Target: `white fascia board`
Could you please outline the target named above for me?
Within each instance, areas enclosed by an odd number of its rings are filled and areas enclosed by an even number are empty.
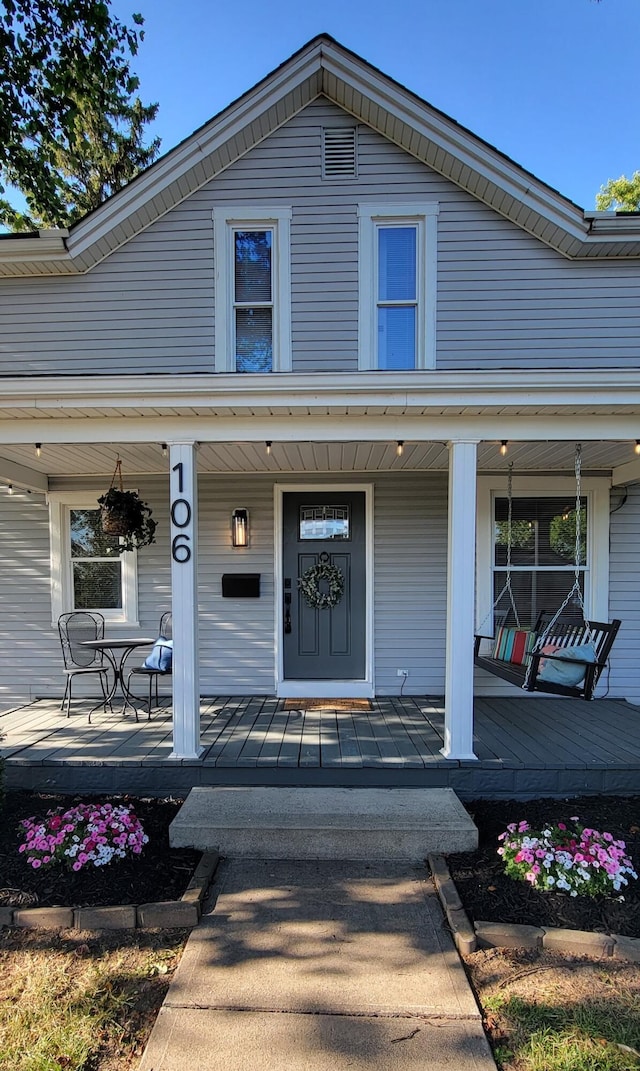
[[[166,155],[73,229],[68,242],[72,255],[80,256],[126,218],[134,213],[165,187],[174,182],[248,126],[273,105],[318,71],[320,49],[318,45],[277,71],[254,91],[250,91],[204,127]],[[280,125],[292,116],[282,116]]]
[[[0,391],[3,409],[103,409],[107,407],[150,409],[160,407],[185,408],[197,405],[204,407],[307,407],[383,405],[390,407],[457,407],[516,406],[520,408],[557,405],[562,407],[640,405],[640,370],[602,370],[582,371],[577,381],[574,368],[563,371],[452,371],[422,370],[393,373],[373,371],[346,373],[304,373],[226,374],[97,376],[37,376],[0,378]]]
[[[594,416],[591,412],[580,415],[523,416],[521,412],[476,415],[432,416],[406,414],[378,416],[350,416],[347,425],[342,405],[336,413],[274,416],[270,413],[219,417],[191,416],[107,417],[50,419],[13,419],[0,421],[0,444],[29,445],[37,435],[38,441],[51,444],[90,443],[135,443],[192,441],[213,443],[278,441],[283,442],[392,442],[398,439],[416,442],[442,442],[468,440],[499,442],[503,437],[512,442],[597,441],[633,441],[639,419],[632,415]]]
[[[0,481],[34,492],[43,493],[48,493],[48,477],[44,474],[31,468],[4,458],[0,457]]]
[[[640,458],[638,458],[613,468],[611,478],[612,486],[626,485],[640,481]]]
[[[56,262],[65,262],[65,271],[75,271],[72,258],[67,248],[66,242],[69,232],[65,229],[48,230],[42,230],[31,235],[20,238],[1,238],[0,243],[0,263],[15,266]]]
[[[584,249],[604,239],[594,234],[602,225],[598,220],[592,225],[592,212],[587,212],[491,147],[444,115],[437,114],[429,105],[353,56],[349,56],[330,44],[325,44],[323,51],[323,68],[352,89],[371,99],[395,118],[407,124],[461,162],[547,221],[561,229]],[[640,241],[638,221],[615,216],[615,226],[610,213],[606,213],[607,239],[609,243]],[[575,251],[559,250],[571,260],[585,254],[576,246]],[[324,86],[324,91],[330,98],[331,94]]]
[[[407,123],[420,133],[465,164],[556,225],[561,227],[578,240],[584,240],[589,232],[582,209],[551,189],[527,172],[478,139],[470,132],[458,126],[451,120],[432,111],[430,106],[364,63],[325,44],[323,51],[323,68],[352,88],[368,97],[400,121]]]

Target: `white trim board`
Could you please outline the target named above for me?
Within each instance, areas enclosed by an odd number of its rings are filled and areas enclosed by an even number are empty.
[[[233,234],[235,228],[244,224],[262,226],[273,231],[272,256],[272,305],[273,309],[272,332],[272,373],[290,372],[292,363],[291,340],[291,269],[290,230],[292,211],[291,207],[248,207],[243,205],[220,207],[213,209],[215,274],[215,372],[237,374],[235,366],[235,332],[233,320],[234,298],[234,266]]]
[[[358,204],[359,243],[358,248],[359,308],[358,329],[358,362],[360,370],[375,370],[378,365],[377,322],[378,294],[378,255],[377,238],[379,227],[389,223],[413,225],[417,226],[416,329],[416,369],[436,369],[437,285],[437,219],[439,212],[438,201],[419,203],[372,204],[364,202]]]
[[[370,698],[375,695],[374,654],[374,485],[370,483],[349,483],[335,481],[328,483],[275,483],[274,488],[274,643],[275,692],[279,698]],[[284,679],[283,652],[281,639],[283,634],[283,581],[282,558],[283,523],[283,495],[287,493],[348,491],[365,492],[365,547],[366,591],[365,626],[366,632],[365,655],[365,678],[361,680],[288,681]]]

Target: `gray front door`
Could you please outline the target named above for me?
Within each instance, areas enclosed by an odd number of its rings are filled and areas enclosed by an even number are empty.
[[[283,497],[283,624],[284,678],[288,680],[361,680],[365,678],[366,616],[365,492],[331,492],[285,493]],[[323,561],[339,572],[344,590],[337,604],[319,608],[310,603],[298,587],[298,578]],[[313,584],[320,594],[329,594],[329,582],[324,577]]]

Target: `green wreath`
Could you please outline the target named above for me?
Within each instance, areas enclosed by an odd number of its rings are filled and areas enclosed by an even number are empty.
[[[339,604],[344,592],[344,577],[340,569],[330,563],[329,556],[326,552],[321,554],[318,563],[308,569],[297,579],[298,587],[308,605],[312,608],[318,609],[333,608]],[[329,586],[328,592],[320,592],[319,583],[323,580],[327,581]]]

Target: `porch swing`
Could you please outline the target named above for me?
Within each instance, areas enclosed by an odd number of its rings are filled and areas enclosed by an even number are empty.
[[[576,480],[574,582],[559,609],[540,613],[532,629],[522,629],[512,584],[513,512],[513,463],[509,467],[507,486],[507,547],[505,584],[480,626],[481,630],[491,616],[500,621],[494,636],[475,635],[474,664],[488,672],[528,691],[538,691],[590,700],[607,661],[621,622],[617,618],[608,623],[587,620],[580,580],[581,538],[581,445],[577,443],[575,451],[575,476]],[[578,604],[582,619],[581,623],[562,621],[562,616],[569,603]],[[492,643],[491,654],[481,653],[481,644]],[[509,627],[505,624],[511,610],[516,627]],[[510,603],[506,610],[498,610],[506,595]]]

